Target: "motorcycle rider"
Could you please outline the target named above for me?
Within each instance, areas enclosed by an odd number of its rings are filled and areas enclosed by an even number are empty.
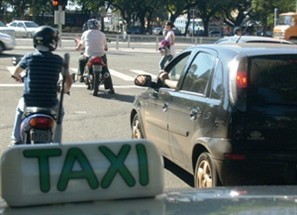
[[[87,22],[88,30],[84,32],[83,33],[80,40],[76,46],[76,50],[81,50],[82,47],[86,48],[84,52],[79,59],[79,68],[80,82],[83,82],[83,75],[86,63],[91,56],[100,56],[105,63],[106,65],[107,61],[106,52],[108,49],[106,37],[104,33],[99,30],[100,26],[100,25],[96,19],[89,19]],[[108,93],[113,94],[115,93],[111,77],[110,75],[105,81],[104,84],[105,89],[109,89]],[[108,72],[109,72],[107,66],[105,66],[102,68]]]
[[[35,50],[26,54],[20,61],[11,76],[18,82],[24,82],[23,96],[20,99],[16,111],[14,126],[11,139],[11,145],[17,144],[21,144],[21,140],[20,127],[25,106],[30,106],[58,109],[59,103],[57,96],[57,85],[59,80],[59,76],[62,69],[63,62],[63,58],[56,54],[52,53],[57,47],[59,36],[59,32],[51,27],[49,26],[40,26],[33,36],[33,42]],[[72,84],[72,80],[68,70],[67,73],[64,88],[64,93],[68,93]],[[26,75],[22,79],[21,72],[26,69]]]

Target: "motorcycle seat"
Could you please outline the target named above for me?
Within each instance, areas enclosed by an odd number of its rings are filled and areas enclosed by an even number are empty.
[[[55,108],[50,108],[34,107],[26,107],[24,113],[24,115],[25,117],[35,113],[47,114],[55,118],[57,117],[57,110],[56,112]]]

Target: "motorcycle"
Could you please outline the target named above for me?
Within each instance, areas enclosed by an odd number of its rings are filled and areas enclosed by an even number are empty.
[[[85,83],[88,87],[88,89],[92,90],[92,94],[93,96],[97,96],[98,95],[99,87],[100,85],[104,84],[105,81],[110,75],[108,71],[103,69],[106,65],[101,57],[97,56],[94,56],[90,57],[86,65],[84,74],[83,75],[84,81]]]
[[[82,79],[83,79],[83,82],[87,85],[87,89],[92,90],[92,94],[93,96],[97,96],[98,94],[100,85],[104,84],[105,80],[109,78],[111,74],[107,71],[109,70],[105,70],[102,68],[107,66],[102,57],[98,56],[93,56],[88,59],[88,60],[85,67]],[[74,82],[78,80],[78,75],[76,74],[71,74],[72,79]],[[74,40],[75,44],[75,48],[77,45],[80,41],[80,37],[76,37]],[[83,55],[84,47],[82,47],[80,51],[81,51],[81,55]],[[110,42],[110,40],[107,41]]]
[[[70,59],[68,52],[64,56],[64,62],[62,70],[62,79],[60,79],[58,83],[57,90],[60,94],[59,108],[52,108],[30,107],[25,107],[22,118],[20,129],[22,144],[32,144],[51,143],[55,142],[57,143],[61,143],[62,135],[62,118],[63,110],[62,106],[64,95],[64,86],[66,77],[66,73],[69,67],[69,57]],[[13,57],[12,61],[14,65],[17,65],[19,59]]]

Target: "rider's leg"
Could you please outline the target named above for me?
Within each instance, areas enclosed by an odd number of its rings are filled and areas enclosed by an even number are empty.
[[[81,55],[79,59],[79,70],[80,82],[81,82],[85,81],[83,79],[83,77],[85,66],[87,62],[88,58],[83,55]]]
[[[113,94],[115,93],[115,89],[114,91],[112,80],[111,75],[108,69],[108,66],[104,67],[103,68],[104,73],[106,71],[110,74],[108,78],[105,80],[104,85],[105,89],[109,89],[108,93]],[[103,55],[102,57],[103,61],[107,64],[107,59],[106,55]]]

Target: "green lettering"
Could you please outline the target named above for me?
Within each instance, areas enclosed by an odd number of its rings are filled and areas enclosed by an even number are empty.
[[[49,190],[51,189],[50,184],[50,175],[49,158],[52,157],[56,157],[61,155],[62,153],[60,149],[56,148],[57,149],[32,149],[24,150],[23,153],[24,157],[29,158],[37,158],[39,169],[39,176],[40,190],[45,193],[50,191]]]
[[[111,165],[108,169],[102,180],[101,184],[102,188],[108,188],[115,177],[117,172],[121,175],[126,184],[131,187],[135,185],[135,180],[133,176],[129,170],[125,165],[124,162],[131,149],[131,146],[126,144],[122,146],[118,154],[119,155],[116,155],[108,148],[104,146],[99,146],[99,149],[106,158],[110,161]]]
[[[139,181],[142,186],[144,186],[148,185],[149,181],[148,164],[148,160],[145,146],[142,144],[137,144],[136,147],[137,154],[138,158],[139,170]]]
[[[86,156],[82,150],[78,148],[70,148],[67,153],[63,167],[57,186],[58,191],[63,191],[67,188],[68,182],[72,179],[83,179],[87,180],[88,183],[91,188],[91,189],[95,189],[99,186],[99,182],[93,170],[91,165]],[[72,170],[76,161],[81,166],[81,170],[77,171]]]

